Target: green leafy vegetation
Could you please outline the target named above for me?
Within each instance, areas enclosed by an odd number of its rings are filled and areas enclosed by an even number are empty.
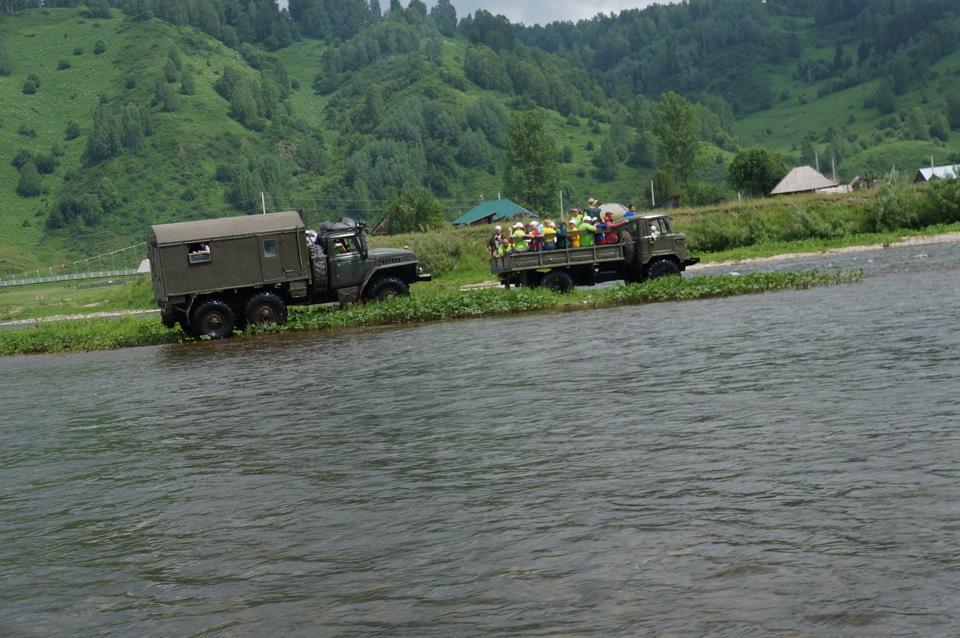
[[[760,197],[783,167],[804,163],[835,167],[841,181],[860,175],[908,181],[919,166],[960,161],[950,144],[960,125],[960,13],[950,0],[905,0],[889,3],[817,0],[693,2],[655,5],[573,23],[521,26],[483,10],[459,16],[454,3],[443,0],[428,11],[423,2],[380,2],[293,0],[285,13],[272,0],[130,0],[75,2],[11,0],[0,17],[0,145],[33,158],[18,165],[0,164],[0,272],[18,272],[139,243],[152,223],[270,210],[301,209],[310,224],[344,215],[376,223],[403,194],[426,192],[439,202],[448,221],[498,193],[546,215],[558,213],[561,201],[582,205],[587,197],[640,205],[677,194],[685,205],[734,199],[738,189]],[[898,212],[894,192],[862,228],[918,227],[938,214]],[[817,210],[795,212],[796,226],[832,238],[840,232]],[[733,162],[756,147],[776,159],[737,167]],[[535,139],[514,125],[536,121]],[[44,162],[56,143],[61,145],[55,163]],[[768,233],[755,223],[749,235],[761,239]]]
[[[251,332],[277,332],[299,330],[327,330],[351,327],[417,323],[537,311],[553,308],[587,309],[607,306],[708,298],[856,282],[862,278],[862,273],[837,274],[807,273],[758,273],[742,277],[712,276],[682,279],[678,277],[662,278],[639,284],[619,285],[609,289],[588,291],[566,296],[543,289],[512,289],[490,288],[452,293],[428,290],[385,302],[339,308],[324,306],[292,309],[287,324]],[[163,327],[156,317],[121,317],[113,319],[70,320],[38,324],[31,328],[0,331],[0,355],[86,351],[190,341],[180,330],[171,331]]]

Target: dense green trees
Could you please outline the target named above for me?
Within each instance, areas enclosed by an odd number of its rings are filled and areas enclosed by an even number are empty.
[[[389,201],[384,209],[384,216],[387,220],[386,227],[387,232],[392,234],[414,232],[423,232],[443,227],[446,221],[442,204],[427,191],[422,189],[416,193],[406,190]]]
[[[670,173],[681,186],[691,184],[696,168],[701,164],[704,143],[700,135],[700,127],[693,104],[673,91],[661,95],[660,106],[660,120],[654,128],[658,144],[658,155],[661,167]]]
[[[119,155],[126,149],[135,151],[140,149],[145,136],[150,134],[151,126],[149,115],[136,105],[130,103],[119,109],[105,104],[99,106],[94,113],[93,126],[87,141],[86,156],[92,163]]]
[[[473,130],[482,132],[488,141],[492,144],[499,146],[503,145],[506,133],[508,120],[508,111],[496,99],[488,95],[482,95],[468,107],[466,115],[467,125]]]
[[[553,202],[557,199],[560,182],[558,151],[546,134],[544,118],[538,111],[515,112],[511,117],[508,126],[506,140],[507,160],[504,179],[504,186],[508,196],[534,211],[553,210]]]
[[[754,0],[699,0],[630,10],[578,22],[524,28],[482,9],[458,22],[453,0],[439,0],[430,11],[422,1],[391,0],[386,15],[377,0],[290,0],[288,11],[277,11],[275,0],[91,0],[81,12],[101,29],[81,44],[72,39],[37,68],[53,77],[57,59],[79,48],[96,53],[126,45],[116,27],[162,33],[148,67],[119,69],[90,124],[70,123],[65,138],[86,144],[85,166],[48,179],[41,153],[29,158],[57,200],[55,225],[105,220],[112,210],[103,196],[88,197],[99,178],[120,169],[109,159],[131,152],[144,159],[171,149],[172,132],[186,119],[227,112],[248,130],[230,124],[203,141],[204,150],[188,149],[197,165],[220,165],[210,201],[201,194],[197,207],[223,198],[237,210],[255,210],[260,194],[290,193],[326,207],[330,201],[347,201],[365,215],[377,215],[382,204],[425,189],[455,206],[477,193],[501,190],[534,208],[550,209],[561,184],[565,195],[601,180],[611,196],[623,197],[654,180],[657,200],[682,189],[685,202],[710,200],[722,183],[760,194],[756,149],[741,151],[729,169],[724,164],[754,131],[774,145],[790,144],[768,121],[734,130],[734,118],[772,103],[771,85],[779,87],[775,103],[791,106],[871,81],[864,106],[888,115],[872,130],[874,116],[844,112],[830,130],[802,131],[791,153],[843,161],[871,146],[894,140],[914,140],[913,147],[941,146],[960,125],[960,100],[941,61],[960,45],[960,20],[948,0],[900,0],[868,6],[864,0],[785,0],[760,4]],[[320,40],[289,52],[301,82],[316,73],[314,88],[322,94],[323,112],[293,113],[291,81],[273,51],[306,39]],[[179,174],[164,177],[177,194],[198,180],[186,161],[175,162]],[[150,18],[195,28],[222,41],[239,55],[217,58],[223,50],[197,31],[135,21]],[[213,57],[223,70],[215,86],[224,101],[204,101],[216,70],[203,67]],[[796,86],[766,80],[787,65],[798,70]],[[0,38],[0,74],[11,71],[11,58]],[[275,159],[269,166],[253,165],[245,158],[256,153]],[[89,112],[98,98],[81,95],[75,104]],[[105,62],[85,56],[68,59],[76,67]],[[152,114],[164,135],[148,140]],[[44,92],[36,75],[27,78],[26,90]],[[808,21],[787,17],[816,16],[822,26],[814,32]],[[547,137],[547,130],[563,142],[562,156]],[[924,86],[923,101],[897,92],[914,92]],[[25,117],[24,137],[37,126]],[[245,159],[225,162],[231,152]],[[66,118],[55,126],[60,137]],[[121,10],[134,19],[117,19]]]
[[[456,10],[449,0],[438,0],[435,6],[430,10],[430,14],[441,34],[448,37],[452,37],[456,31],[457,23],[457,14]]]
[[[742,191],[751,196],[766,196],[789,171],[789,163],[782,155],[776,154],[761,146],[756,146],[737,153],[730,165],[728,171],[728,182],[735,190]]]

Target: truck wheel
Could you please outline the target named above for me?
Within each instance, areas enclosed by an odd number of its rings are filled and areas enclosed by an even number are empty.
[[[314,287],[320,290],[325,290],[328,286],[327,275],[328,271],[326,257],[315,245],[315,258],[313,262],[313,273]]]
[[[161,322],[166,328],[171,329],[177,325],[177,319],[173,311],[167,312],[161,310]]]
[[[365,294],[366,299],[372,301],[385,301],[397,297],[409,295],[409,288],[406,282],[396,277],[382,277],[369,286]]]
[[[201,303],[192,314],[191,326],[193,334],[197,336],[205,335],[212,339],[218,339],[231,336],[236,320],[234,311],[229,304],[217,299],[213,299]]]
[[[287,307],[283,300],[273,292],[261,292],[251,296],[245,305],[244,316],[248,325],[264,326],[272,324],[281,325],[285,322],[287,315]]]
[[[649,265],[647,271],[647,277],[652,279],[664,276],[680,276],[680,268],[676,263],[668,259],[658,259]]]
[[[573,290],[574,284],[572,277],[566,271],[560,270],[555,270],[548,273],[543,277],[542,284],[543,287],[562,294],[568,294]]]

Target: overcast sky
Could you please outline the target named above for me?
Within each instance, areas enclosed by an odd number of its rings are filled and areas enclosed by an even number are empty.
[[[644,7],[653,4],[655,0],[451,0],[459,19],[472,14],[477,10],[482,8],[495,15],[505,15],[513,24],[522,23],[528,26],[536,24],[543,25],[558,21],[575,21],[594,17],[598,13],[608,14],[612,12],[618,14],[621,10]],[[436,4],[435,0],[423,0],[430,9]],[[389,2],[381,2],[381,7],[389,6]],[[667,4],[670,0],[660,0],[660,4]],[[401,0],[405,7],[409,3]]]
[[[456,10],[458,20],[482,8],[495,15],[505,15],[512,24],[522,23],[528,26],[536,24],[543,25],[558,21],[575,21],[594,17],[597,13],[618,14],[621,10],[644,7],[655,3],[654,0],[450,0]],[[385,10],[389,7],[389,0],[380,0],[380,7]],[[436,0],[423,0],[429,9],[436,5]],[[660,0],[658,4],[668,4],[674,0]],[[286,0],[278,0],[281,8],[286,6]],[[400,0],[404,7],[409,4],[409,0]]]

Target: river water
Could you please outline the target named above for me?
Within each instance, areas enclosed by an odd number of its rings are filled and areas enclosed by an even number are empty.
[[[741,297],[381,329],[295,335],[73,355],[0,358],[0,566],[0,636],[953,636],[960,633],[960,410],[956,393],[960,376],[960,244],[947,244],[760,265],[764,268],[865,269],[863,283]]]

